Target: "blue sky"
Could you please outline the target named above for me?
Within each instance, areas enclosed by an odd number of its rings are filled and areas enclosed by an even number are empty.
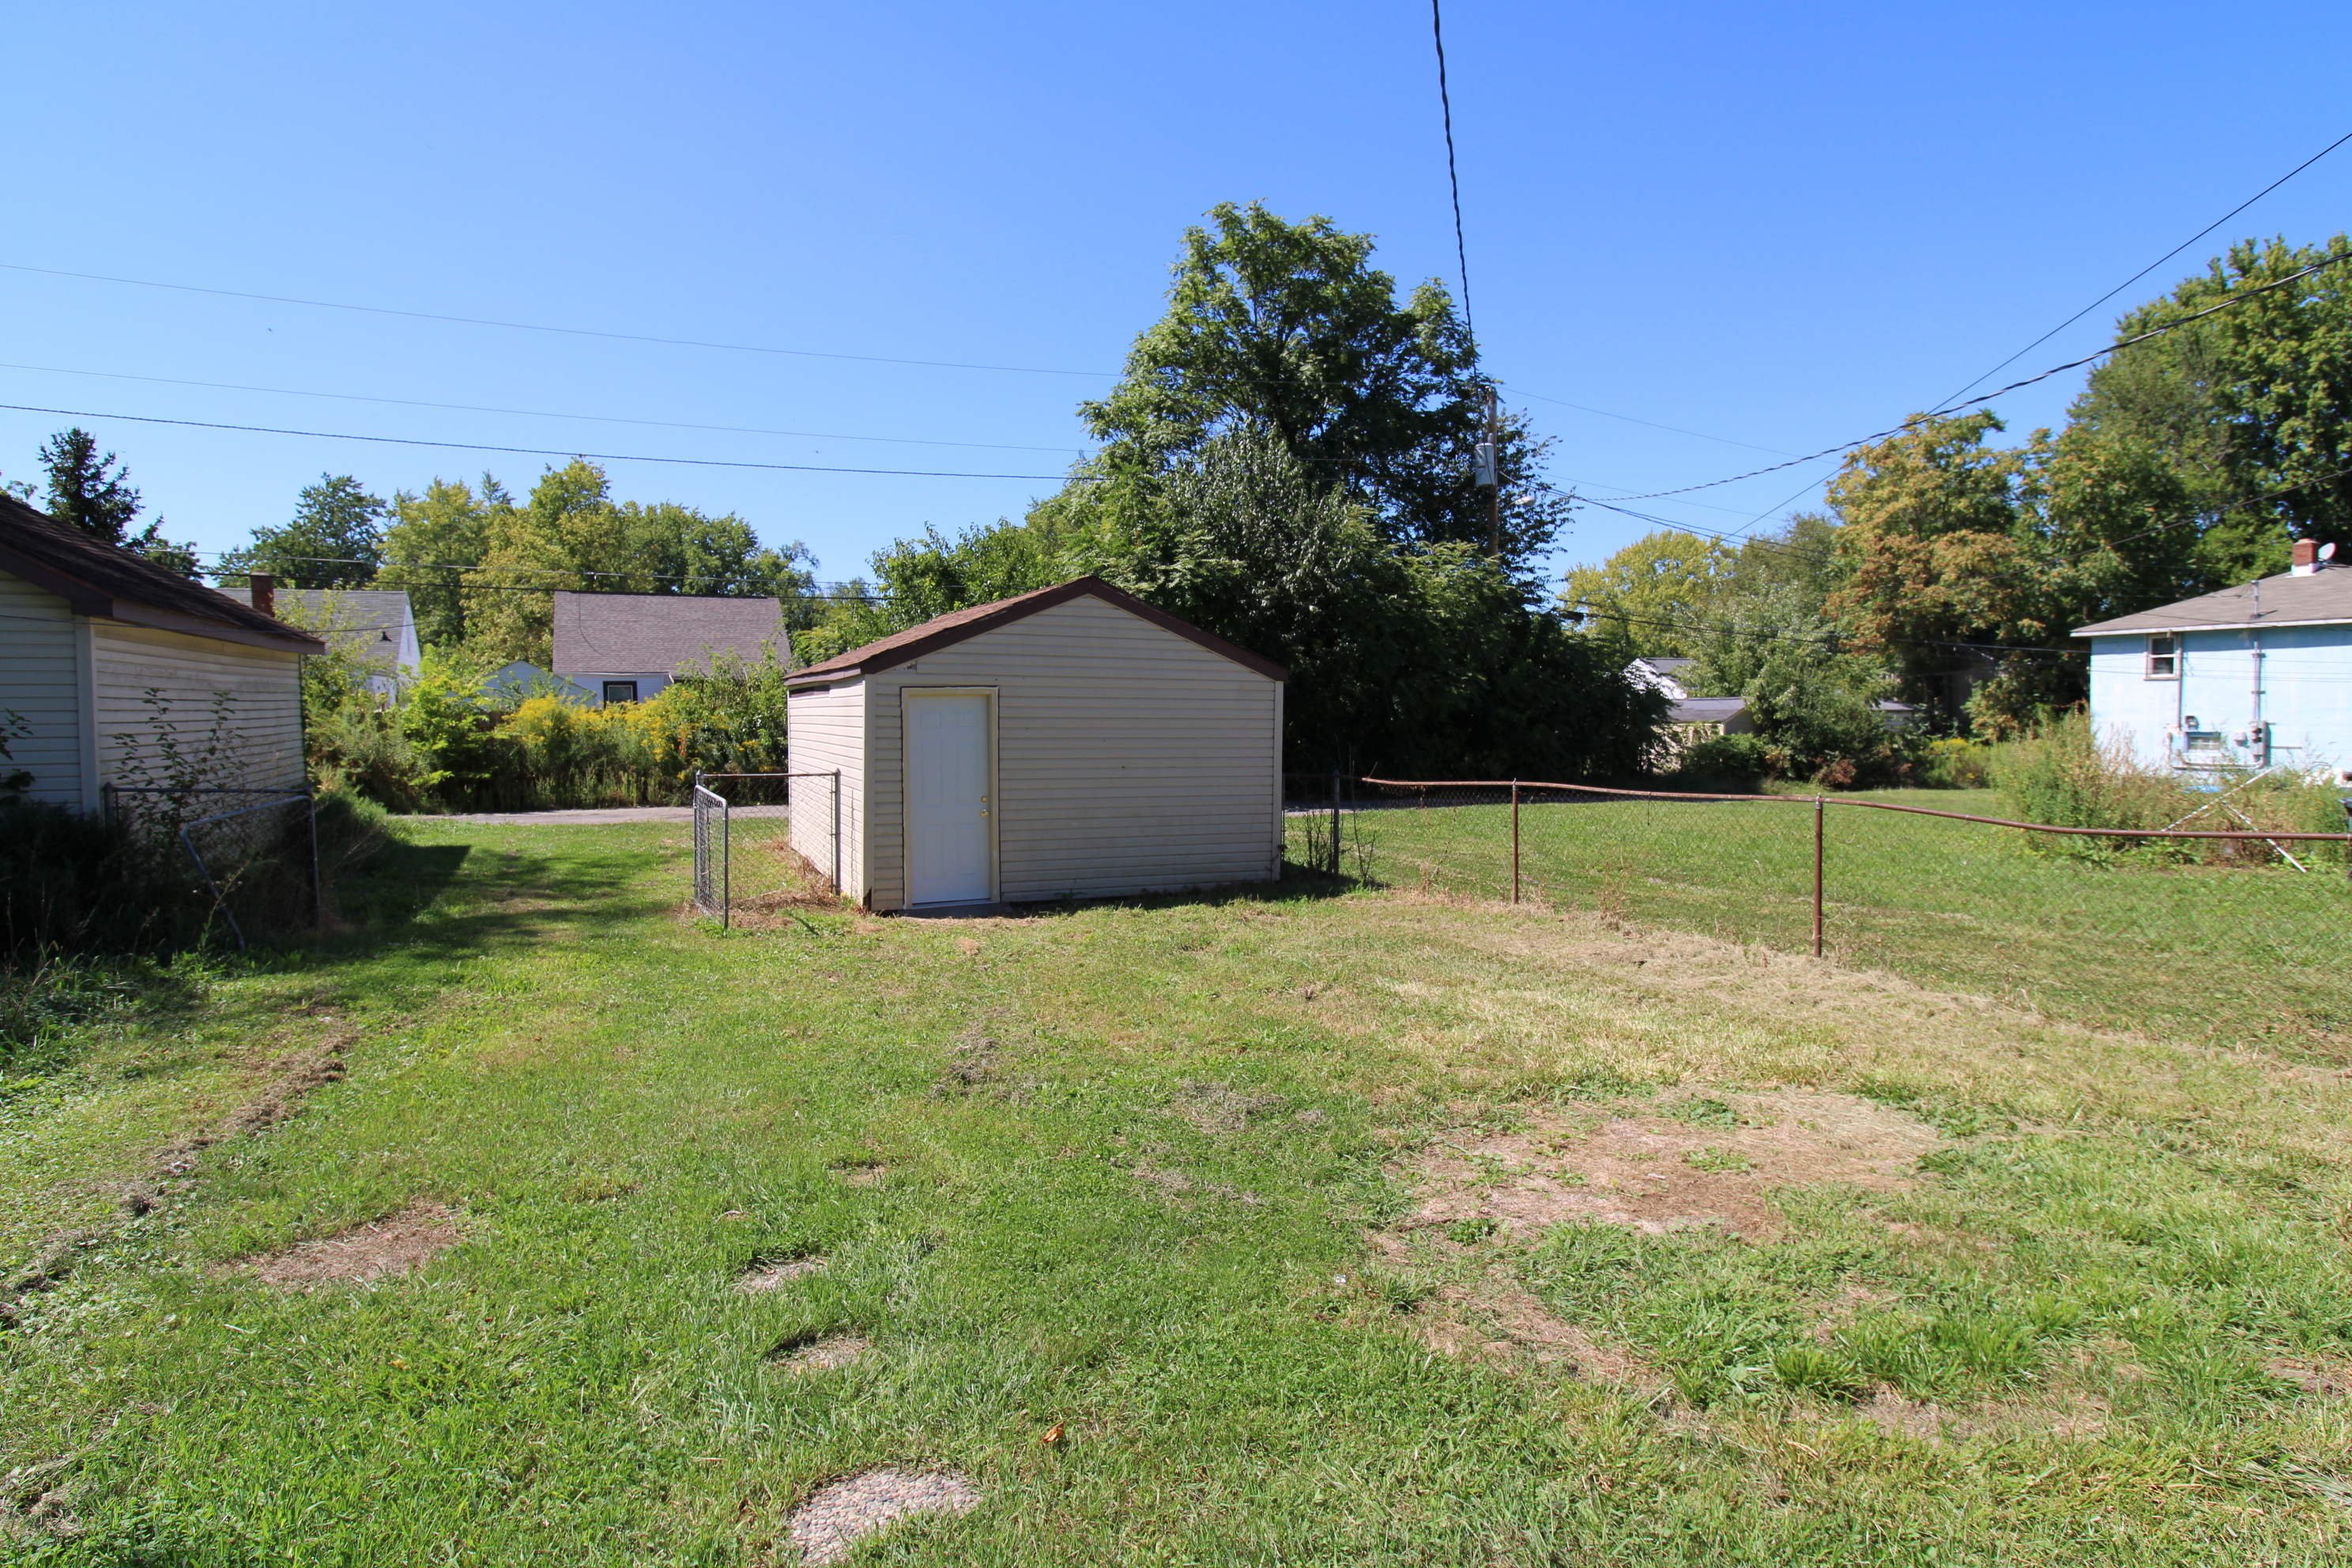
[[[1219,199],[1253,200],[1378,235],[1380,263],[1404,282],[1455,272],[1426,4],[1200,0],[1178,5],[12,5],[9,227],[0,237],[0,403],[575,452],[1048,478],[913,478],[611,462],[616,495],[739,513],[772,542],[804,540],[834,579],[898,536],[1019,515],[1085,446],[1074,405],[1107,386],[1132,336],[1157,315],[1181,229]],[[2305,6],[2286,21],[2183,5],[1536,5],[1452,0],[1446,32],[1475,321],[1490,366],[1557,442],[1553,477],[1602,498],[1713,479],[1876,429],[1949,395],[2344,132],[2352,13]],[[489,469],[520,490],[546,459],[142,424],[88,418],[175,535],[217,550],[289,515],[297,489],[323,470],[353,473],[380,494]],[[2352,221],[2352,146],[2266,199],[2224,231],[2317,241]],[[1642,506],[1702,528],[1738,531],[1817,495],[1829,462]],[[474,325],[70,279],[26,268],[783,351],[754,353]],[[2012,366],[2036,371],[2098,345],[2117,310],[2182,276],[2203,246]],[[27,479],[59,415],[0,411],[0,475]],[[1599,559],[1645,525],[1588,508],[1554,564]],[[2000,404],[2020,431],[2059,416],[2078,376]]]

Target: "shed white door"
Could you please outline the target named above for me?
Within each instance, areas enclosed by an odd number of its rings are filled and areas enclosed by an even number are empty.
[[[908,900],[910,905],[985,902],[994,898],[991,868],[990,699],[977,694],[923,694],[905,693],[906,792]]]

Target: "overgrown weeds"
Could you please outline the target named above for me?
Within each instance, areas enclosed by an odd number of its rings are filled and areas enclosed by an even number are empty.
[[[2344,832],[2347,819],[2337,791],[2297,773],[2187,775],[2142,764],[2118,737],[2098,735],[2086,714],[2069,713],[1995,751],[1994,774],[2012,814],[2020,820],[2066,827],[2154,830]],[[2140,858],[2212,864],[2278,862],[2281,849],[2259,841],[2159,840],[2032,835],[2028,846],[2037,853],[2097,858],[2128,852]],[[2322,843],[2286,847],[2299,860],[2343,865],[2344,847]]]

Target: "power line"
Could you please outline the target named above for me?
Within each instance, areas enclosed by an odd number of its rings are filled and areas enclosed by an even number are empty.
[[[1051,475],[894,469],[603,453],[309,430],[85,411],[0,403],[0,409],[96,420],[113,419],[156,425],[481,452],[741,469],[910,477],[1034,480],[1055,482],[1101,482],[1097,476],[1062,474]]]
[[[1443,36],[1440,0],[1432,0],[1433,28],[1454,219],[1457,243],[1457,258],[1463,294],[1463,315],[1465,334],[1475,347],[1466,261],[1466,249],[1462,216]]]
[[[1621,498],[1627,500],[1659,499],[1730,484],[1843,453],[1907,431],[1928,420],[1948,416],[1971,405],[1988,403],[2013,392],[2152,339],[2294,283],[2326,268],[2352,260],[2352,249],[2323,258],[2270,283],[2236,292],[2222,302],[2158,326],[2086,355],[2008,384],[1992,392],[1952,403],[1911,417],[1894,426],[1787,461],[1712,481]]]
[[[2352,132],[2346,133],[2197,233],[1994,366],[1969,382],[1944,401],[1949,402],[2031,352],[2203,238],[2347,142],[2352,141]]]
[[[41,275],[281,304],[501,329],[722,351],[887,364],[1018,374],[1101,378],[1112,373],[925,360],[793,349],[481,318],[257,293],[170,282],[76,272],[0,262],[0,269]]]
[[[2045,569],[2078,565],[2093,557],[2185,526],[2252,510],[2259,504],[2302,489],[2352,476],[2352,466],[2334,470],[2256,493],[2211,510],[2192,512],[2134,534],[2105,541],[2077,554],[2041,563]],[[1834,551],[1785,541],[1738,533],[1708,531],[1580,494],[1577,500],[1675,531],[1708,539],[1719,543],[1739,542],[1743,548],[1778,550],[1826,565],[1833,559]]]
[[[1780,456],[1790,456],[1777,449],[1601,409],[1512,385],[1511,389],[1516,395],[1543,401],[1590,414],[1700,438]]]
[[[993,450],[1047,452],[1079,452],[1076,446],[1048,447],[821,433],[760,427],[748,427],[466,405],[152,376],[47,366],[0,363],[0,369],[16,370],[194,387],[378,404],[397,406],[641,426],[675,429]]]

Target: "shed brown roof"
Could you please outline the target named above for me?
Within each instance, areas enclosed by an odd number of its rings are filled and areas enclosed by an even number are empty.
[[[787,683],[791,687],[819,684],[848,675],[884,671],[1079,597],[1091,595],[1276,681],[1287,681],[1287,668],[1159,609],[1094,576],[1085,576],[1044,589],[954,611],[795,672]]]
[[[68,601],[74,613],[309,655],[323,652],[325,645],[317,636],[279,621],[231,596],[189,580],[128,550],[104,542],[10,496],[0,494],[0,568]]]

